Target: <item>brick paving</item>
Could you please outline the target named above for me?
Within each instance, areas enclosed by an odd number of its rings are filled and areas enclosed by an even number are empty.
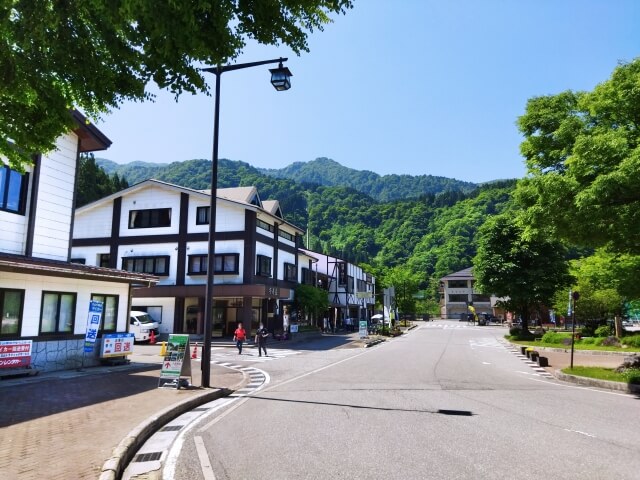
[[[128,433],[141,423],[158,412],[184,401],[211,391],[199,388],[189,389],[158,388],[161,357],[155,353],[159,346],[146,346],[142,348],[155,350],[153,355],[131,357],[132,362],[128,366],[87,368],[81,372],[72,371],[48,373],[32,377],[0,380],[0,471],[5,480],[51,479],[98,479],[105,461],[111,457],[113,450]],[[211,365],[211,388],[237,389],[245,382],[242,373]],[[199,363],[193,365],[192,385],[200,385]]]

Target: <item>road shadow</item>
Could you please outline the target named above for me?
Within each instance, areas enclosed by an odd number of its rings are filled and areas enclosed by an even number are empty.
[[[327,402],[304,400],[296,400],[272,397],[267,397],[252,395],[249,398],[257,400],[266,401],[282,402],[313,405],[320,406],[334,406],[347,408],[382,411],[405,412],[435,414],[455,416],[476,416],[473,412],[464,410],[442,409],[435,410],[429,409],[410,409],[400,408],[382,407],[362,405],[337,403],[333,402]]]

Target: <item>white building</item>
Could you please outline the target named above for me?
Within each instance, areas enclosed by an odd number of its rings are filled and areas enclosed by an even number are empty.
[[[458,319],[470,313],[469,306],[473,306],[475,310],[476,314],[486,313],[493,314],[496,299],[482,293],[475,289],[475,280],[471,267],[466,269],[450,274],[440,279],[440,306],[441,318],[445,319],[447,318]]]
[[[307,257],[307,266],[301,266],[301,283],[313,285],[327,290],[330,308],[328,313],[332,324],[337,320],[339,326],[345,318],[350,317],[356,321],[360,319],[370,319],[375,305],[375,278],[356,265],[335,257],[304,249],[300,249]]]
[[[199,191],[155,180],[147,180],[122,191],[77,209],[73,233],[73,258],[88,265],[107,266],[133,272],[149,273],[160,277],[158,285],[133,291],[133,304],[136,310],[145,310],[160,322],[160,333],[186,333],[202,335],[203,329],[208,258],[208,243],[210,191]],[[243,322],[246,330],[254,330],[261,321],[271,330],[281,329],[283,308],[293,301],[293,290],[298,282],[298,244],[303,230],[284,220],[278,201],[262,201],[255,187],[217,189],[214,289],[213,336],[231,335],[239,321]]]
[[[75,110],[72,114],[78,127],[58,139],[56,151],[35,156],[33,165],[27,166],[24,174],[13,170],[0,161],[0,329],[0,342],[32,343],[30,365],[39,370],[57,370],[97,364],[100,337],[107,332],[126,332],[128,324],[129,300],[133,284],[151,285],[157,280],[153,276],[74,264],[70,262],[71,238],[77,167],[80,153],[107,149],[112,142]],[[90,300],[99,300],[105,304],[96,347],[89,353],[83,352]]]

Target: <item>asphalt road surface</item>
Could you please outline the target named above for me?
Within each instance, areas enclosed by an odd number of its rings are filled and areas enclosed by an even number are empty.
[[[425,323],[401,337],[369,349],[341,348],[327,349],[321,340],[304,351],[256,364],[248,357],[242,361],[264,373],[265,383],[248,396],[232,399],[192,423],[172,446],[162,475],[166,479],[403,479],[640,479],[640,399],[636,396],[565,384],[535,372],[501,343],[504,327],[481,327],[442,321]]]

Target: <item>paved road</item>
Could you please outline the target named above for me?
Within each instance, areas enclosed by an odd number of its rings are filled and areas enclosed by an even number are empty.
[[[454,322],[423,324],[409,334],[370,349],[311,350],[251,366],[251,359],[236,361],[238,367],[265,374],[248,395],[232,398],[193,421],[169,450],[163,478],[188,479],[321,479],[332,478],[535,479],[547,478],[576,479],[636,479],[640,470],[640,423],[638,397],[560,383],[543,372],[532,369],[502,344],[503,328],[462,326]]]

